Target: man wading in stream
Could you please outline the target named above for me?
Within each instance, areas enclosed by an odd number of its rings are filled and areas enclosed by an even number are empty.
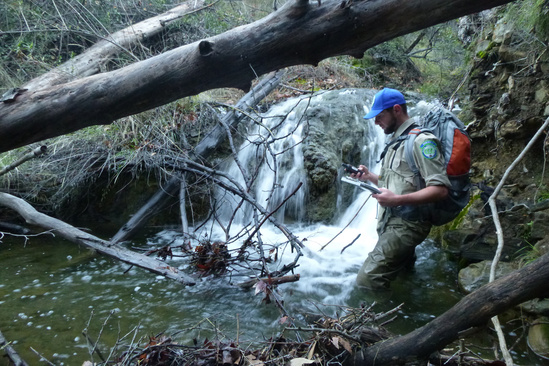
[[[350,175],[362,181],[369,181],[379,186],[381,193],[372,195],[381,206],[377,228],[379,239],[373,251],[368,255],[357,276],[357,286],[369,289],[387,289],[400,271],[413,266],[415,259],[415,247],[425,240],[430,231],[432,223],[424,222],[415,217],[414,211],[420,205],[441,200],[447,196],[450,183],[446,172],[444,158],[441,153],[439,140],[432,133],[420,133],[414,141],[413,150],[414,159],[426,186],[418,190],[414,183],[414,175],[406,160],[403,139],[397,139],[401,136],[405,137],[413,127],[416,127],[414,119],[408,116],[405,98],[398,90],[386,88],[376,94],[370,112],[363,118],[367,119],[375,118],[375,124],[382,128],[385,134],[392,136],[381,156],[382,165],[379,177],[363,165],[358,166],[360,173]],[[407,220],[401,217],[406,214]]]

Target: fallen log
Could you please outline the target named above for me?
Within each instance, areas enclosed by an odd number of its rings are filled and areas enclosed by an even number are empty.
[[[549,278],[549,254],[545,254],[530,264],[480,288],[465,297],[449,310],[424,326],[413,331],[403,336],[382,341],[362,350],[355,355],[354,365],[401,365],[412,358],[425,359],[432,353],[441,349],[458,338],[461,332],[473,327],[485,325],[494,316],[499,314],[512,307],[532,299],[549,296],[549,290],[547,286],[547,278]]]
[[[210,155],[227,137],[223,124],[228,125],[231,130],[234,130],[245,115],[242,111],[248,111],[256,105],[278,86],[284,72],[279,71],[269,74],[264,78],[249,92],[242,98],[237,103],[234,109],[225,115],[220,125],[217,125],[201,140],[190,154],[195,160],[206,160]],[[145,225],[147,221],[157,213],[170,198],[177,196],[178,191],[181,187],[181,179],[179,175],[174,175],[171,179],[148,200],[112,238],[110,243],[119,243],[132,237],[139,229]]]
[[[14,366],[28,366],[28,365],[19,355],[6,339],[3,335],[1,331],[0,332],[0,349],[5,351],[7,356],[11,361]]]
[[[180,179],[178,175],[174,175],[170,180],[155,193],[119,230],[111,239],[110,243],[114,244],[122,242],[131,238],[139,229],[143,227],[150,218],[155,216],[160,211],[164,205],[176,195],[177,191],[180,187]]]
[[[319,3],[306,0],[287,1],[278,11],[256,22],[234,28],[224,33],[174,49],[116,70],[83,78],[62,84],[24,91],[8,103],[0,103],[0,153],[31,143],[65,134],[93,125],[108,124],[120,118],[139,113],[203,91],[219,88],[237,88],[247,91],[258,76],[294,65],[307,64],[315,65],[329,57],[345,55],[361,58],[366,50],[388,40],[466,15],[511,2],[511,0],[453,0],[449,1],[429,0],[342,1],[338,0],[326,0]]]
[[[158,274],[186,285],[195,285],[195,280],[178,271],[178,269],[169,265],[165,262],[134,252],[117,245],[112,245],[108,242],[94,236],[76,228],[62,221],[36,211],[32,206],[25,201],[9,194],[0,192],[0,204],[13,210],[20,214],[29,224],[38,226],[50,231],[72,242],[83,245],[92,249],[101,254],[106,255],[124,262],[147,270],[153,273]]]

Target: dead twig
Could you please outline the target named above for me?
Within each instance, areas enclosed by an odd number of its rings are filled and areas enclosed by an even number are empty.
[[[371,196],[372,195],[368,195],[368,196],[352,218],[333,238],[320,248],[320,252],[321,251],[340,235],[352,222],[358,215],[358,214],[362,209],[368,201]],[[350,244],[349,244],[342,249],[341,253],[348,247],[354,243],[358,238],[357,236]]]
[[[489,205],[491,209],[497,237],[498,241],[498,246],[491,265],[490,272],[489,282],[493,282],[495,278],[496,269],[503,250],[504,244],[503,232],[499,218],[496,201],[497,197],[510,173],[524,157],[539,137],[549,125],[549,118],[547,118],[545,122],[531,139],[527,145],[519,155],[507,169],[504,174],[500,182],[488,200]],[[505,361],[508,366],[512,366],[513,362],[512,358],[507,348],[504,336],[500,326],[498,316],[493,316],[492,321],[497,333],[500,345]]]
[[[300,277],[299,273],[294,275],[285,276],[277,277],[271,277],[267,278],[255,279],[238,284],[238,286],[244,289],[248,289],[251,288],[260,282],[264,282],[270,285],[277,285],[285,283],[294,282],[299,281]]]
[[[51,366],[56,366],[56,365],[47,359],[40,353],[37,351],[32,347],[30,347],[31,351],[36,354],[36,355],[40,357],[40,361],[41,361],[45,362]]]

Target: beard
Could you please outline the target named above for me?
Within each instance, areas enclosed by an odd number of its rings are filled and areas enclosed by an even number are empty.
[[[392,114],[391,115],[391,119],[387,126],[384,130],[385,135],[389,135],[395,132],[397,128],[397,121],[396,117]]]

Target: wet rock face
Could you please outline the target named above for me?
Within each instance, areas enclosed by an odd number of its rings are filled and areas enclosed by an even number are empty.
[[[306,112],[306,126],[305,132],[306,137],[303,144],[304,166],[306,171],[309,191],[307,207],[307,217],[309,221],[318,222],[318,221],[329,222],[337,213],[337,199],[342,162],[358,165],[364,163],[370,154],[376,154],[377,150],[370,151],[367,147],[368,135],[375,133],[369,130],[368,125],[364,119],[365,107],[370,105],[374,91],[363,89],[345,89],[325,92],[320,96],[321,102],[310,106]]]
[[[501,258],[502,261],[510,261],[518,259],[523,259],[530,254],[540,255],[542,248],[536,249],[537,244],[542,245],[549,236],[549,228],[547,224],[549,220],[549,213],[545,210],[535,211],[538,206],[515,201],[507,188],[501,194],[501,199],[497,200],[498,212],[498,217],[501,225],[504,245]],[[459,229],[445,232],[443,236],[443,247],[452,254],[462,259],[464,263],[470,263],[493,259],[498,245],[498,240],[493,218],[490,208],[481,198],[477,198],[471,206]],[[473,196],[479,197],[476,187],[473,191]]]
[[[472,218],[470,216],[460,229],[446,232],[443,237],[443,246],[450,252],[456,255],[466,263],[470,263],[485,260],[489,260],[493,258],[498,244],[495,227],[491,216],[485,217],[483,213],[481,217]],[[509,261],[514,259],[521,254],[521,250],[529,245],[525,242],[525,233],[527,230],[522,224],[510,224],[513,222],[519,223],[518,219],[522,219],[522,212],[510,213],[499,217],[504,228],[504,241],[505,245],[502,254],[502,260]]]
[[[499,179],[510,164],[518,155],[549,115],[549,57],[543,49],[537,50],[526,42],[523,35],[509,24],[500,21],[495,28],[491,37],[477,44],[476,59],[472,70],[469,84],[470,100],[470,107],[461,117],[464,122],[469,123],[467,128],[473,143],[473,160],[476,164],[475,179],[481,181],[486,170],[491,169],[493,175]],[[541,138],[536,147],[537,151],[528,154],[519,168],[510,174],[510,179],[521,180],[520,184],[528,185],[535,182],[535,177],[540,175],[544,165]]]
[[[537,319],[530,325],[527,337],[528,337],[528,344],[531,350],[539,356],[546,360],[549,360],[549,318],[545,316]]]
[[[489,282],[490,269],[491,265],[491,259],[486,261],[478,262],[460,270],[458,277],[458,283],[460,288],[464,293],[468,294],[476,290]],[[517,265],[512,263],[502,262],[497,268],[495,277],[498,278],[506,275],[517,269]]]

